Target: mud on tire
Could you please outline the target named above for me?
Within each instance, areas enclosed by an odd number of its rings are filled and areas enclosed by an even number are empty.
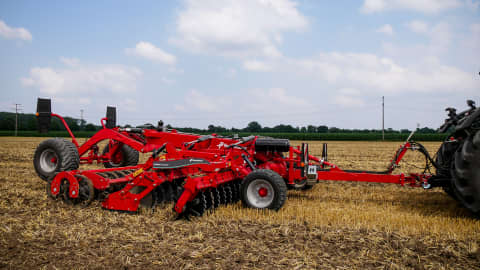
[[[46,180],[53,176],[58,172],[63,171],[75,170],[79,168],[80,160],[77,147],[71,142],[62,138],[51,138],[40,143],[35,152],[33,162],[35,170],[41,179]]]
[[[117,161],[111,160],[108,162],[103,163],[105,168],[113,168],[130,166],[134,166],[138,164],[139,158],[139,152],[129,146],[123,143],[119,150],[120,152],[118,153],[120,158]],[[110,151],[109,150],[109,145],[107,144],[103,150],[103,154],[105,154]]]
[[[245,177],[242,183],[241,190],[241,197],[243,205],[252,208],[265,209],[265,208],[278,211],[285,203],[287,195],[287,187],[282,177],[274,171],[264,169],[260,169],[252,172]]]
[[[479,219],[480,217],[480,131],[478,131],[474,134],[469,136],[457,150],[454,155],[454,159],[451,170],[452,178],[452,188],[458,200]]]

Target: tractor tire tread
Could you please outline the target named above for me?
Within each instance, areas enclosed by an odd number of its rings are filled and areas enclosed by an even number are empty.
[[[454,160],[452,168],[452,185],[454,193],[462,205],[469,210],[478,218],[480,218],[480,147],[476,147],[479,142],[480,144],[480,131],[479,131],[465,139],[462,146],[458,148],[458,149],[454,156]]]

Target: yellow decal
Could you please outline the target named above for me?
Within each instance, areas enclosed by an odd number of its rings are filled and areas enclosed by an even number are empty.
[[[136,177],[144,171],[143,168],[141,168],[139,169],[133,173],[133,177]]]

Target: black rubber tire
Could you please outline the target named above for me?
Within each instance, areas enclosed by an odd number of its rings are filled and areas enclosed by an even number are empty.
[[[478,218],[480,218],[480,131],[479,131],[465,139],[455,153],[451,171],[452,177],[452,188],[456,196],[463,206],[473,213]]]
[[[38,146],[34,154],[33,162],[36,173],[38,174],[40,178],[46,181],[58,172],[63,171],[75,170],[79,168],[80,160],[77,147],[71,142],[62,138],[54,138],[43,141]],[[47,160],[53,156],[57,158],[55,163]]]
[[[456,196],[452,186],[451,187],[451,183],[449,186],[443,186],[442,188],[445,193],[454,199],[458,201],[458,198]]]
[[[435,161],[437,165],[436,175],[446,177],[444,178],[451,179],[451,166],[454,156],[455,152],[458,147],[458,144],[453,142],[444,142],[440,147],[437,152]],[[458,200],[453,189],[451,181],[448,186],[443,186],[442,188],[448,195],[456,200]]]
[[[138,164],[139,158],[139,152],[129,146],[125,144],[123,144],[120,149],[122,155],[122,159],[120,163],[114,163],[111,161],[103,163],[104,167],[107,168],[114,168],[131,166],[135,166]],[[109,145],[107,144],[104,149],[102,154],[106,154],[109,150]]]
[[[265,209],[263,208],[271,209],[277,211],[283,206],[286,200],[287,196],[287,187],[282,177],[277,173],[271,170],[263,169],[259,169],[253,171],[245,177],[242,182],[241,189],[241,197],[243,205],[250,208]],[[270,184],[273,189],[274,194],[273,199],[269,204],[264,207],[259,207],[255,206],[253,202],[251,202],[247,195],[248,187],[256,180],[265,180]]]

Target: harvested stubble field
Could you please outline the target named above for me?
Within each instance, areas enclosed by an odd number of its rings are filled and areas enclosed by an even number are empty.
[[[478,269],[480,265],[480,221],[474,219],[440,189],[426,190],[383,184],[336,182],[322,182],[309,192],[289,191],[286,205],[278,212],[252,210],[243,208],[240,203],[219,208],[214,212],[190,221],[174,221],[170,205],[165,205],[154,212],[143,210],[133,215],[102,210],[98,201],[86,208],[74,207],[46,198],[45,183],[36,176],[32,163],[33,152],[42,138],[20,138],[2,137],[0,144],[0,268],[37,268],[56,269],[88,268],[213,269],[309,269],[314,268],[363,269],[368,268],[409,269]],[[329,142],[329,159],[343,168],[377,170],[383,170],[400,143],[382,142]],[[419,171],[425,160],[417,153],[409,153],[406,157],[407,164],[399,171]],[[310,142],[310,151],[317,156],[321,154],[321,142]],[[440,143],[424,143],[433,154]]]

